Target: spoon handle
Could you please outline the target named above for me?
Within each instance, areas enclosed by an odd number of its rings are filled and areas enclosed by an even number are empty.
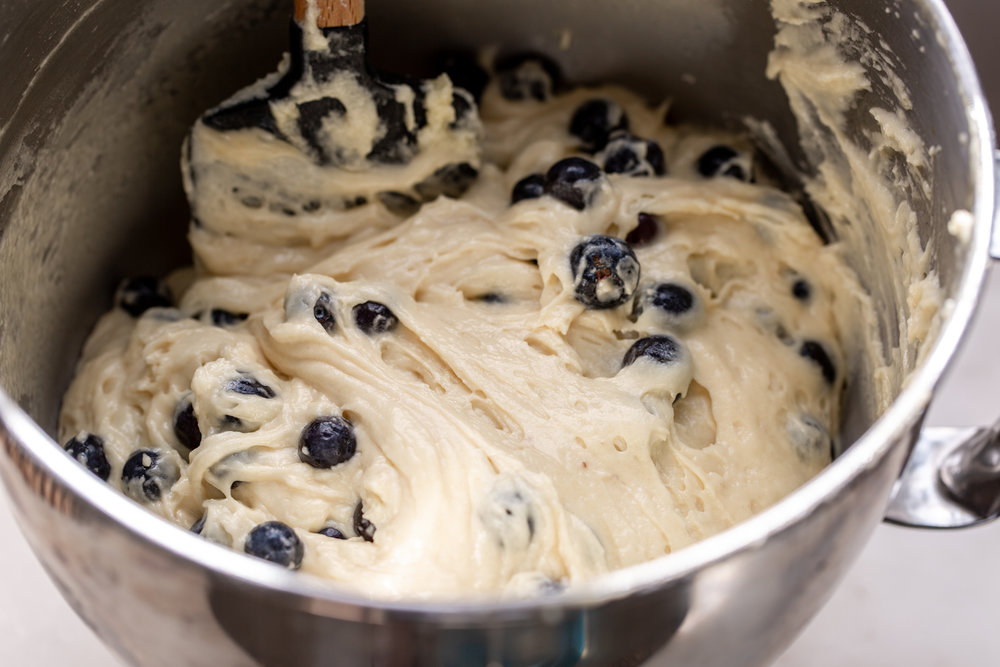
[[[294,16],[296,21],[300,23],[304,21],[309,4],[313,2],[317,5],[317,25],[321,28],[350,26],[358,24],[365,18],[365,5],[364,0],[295,0]]]

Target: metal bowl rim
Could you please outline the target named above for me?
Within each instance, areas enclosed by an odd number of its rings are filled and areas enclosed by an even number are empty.
[[[0,386],[0,422],[42,469],[135,538],[162,549],[207,571],[211,577],[261,587],[276,594],[309,599],[309,609],[340,618],[359,618],[381,613],[401,614],[444,623],[468,624],[470,617],[513,617],[545,610],[585,608],[685,579],[709,565],[766,542],[770,537],[803,520],[834,495],[846,489],[855,477],[878,464],[889,451],[906,439],[906,434],[933,397],[934,389],[962,341],[980,298],[989,259],[988,251],[995,213],[995,174],[993,126],[969,51],[942,0],[918,0],[933,20],[932,26],[940,31],[942,47],[950,55],[969,124],[970,176],[975,188],[972,212],[975,223],[957,296],[928,357],[884,414],[841,456],[817,476],[773,506],[727,530],[664,557],[616,570],[573,586],[562,593],[539,599],[499,599],[494,597],[430,600],[382,600],[363,596],[307,574],[294,573],[212,543],[157,516],[108,486],[66,455],[60,446],[17,405]]]

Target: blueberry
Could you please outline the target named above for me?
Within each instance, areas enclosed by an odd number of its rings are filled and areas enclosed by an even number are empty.
[[[355,508],[353,519],[353,526],[356,534],[361,537],[367,542],[374,542],[373,538],[376,531],[376,526],[368,519],[363,516],[363,505],[360,500]]]
[[[552,166],[545,175],[544,192],[578,210],[583,210],[593,199],[599,187],[600,181],[603,175],[600,167],[588,160],[576,157],[570,157],[559,161]]]
[[[103,439],[96,435],[82,433],[65,443],[64,449],[75,459],[102,480],[107,481],[110,475],[110,465],[105,454]]]
[[[352,311],[356,325],[361,331],[370,336],[392,331],[398,326],[399,320],[390,309],[383,304],[372,301],[368,301],[361,304],[355,305]]]
[[[149,449],[141,449],[134,452],[125,463],[122,472],[122,481],[126,494],[136,500],[154,502],[160,499],[164,491],[168,490],[179,478],[179,471],[176,465],[157,451]]]
[[[345,535],[338,529],[334,527],[330,526],[326,526],[316,532],[319,534],[330,538],[339,539],[347,539]]]
[[[798,301],[807,302],[811,299],[812,292],[812,288],[809,282],[802,278],[798,278],[792,285],[792,294]]]
[[[229,431],[246,432],[253,429],[247,427],[241,419],[232,415],[224,415],[219,422],[219,427],[223,430]]]
[[[601,98],[594,98],[586,101],[577,108],[570,121],[569,132],[574,136],[580,139],[582,149],[590,153],[594,153],[604,148],[612,132],[629,129],[629,120],[627,115],[620,105],[612,100]]]
[[[545,188],[545,176],[539,173],[535,173],[527,176],[518,181],[515,185],[512,192],[511,201],[512,205],[523,200],[540,198],[544,194]]]
[[[194,524],[192,524],[189,530],[194,533],[200,535],[204,529],[206,522],[207,518],[207,514],[203,514]]]
[[[638,221],[637,226],[630,231],[626,237],[626,242],[633,246],[639,246],[647,244],[654,240],[657,236],[660,230],[661,222],[658,216],[648,213],[640,212],[638,215]]]
[[[226,383],[225,390],[244,395],[251,396],[255,396],[267,399],[273,399],[276,395],[275,391],[270,387],[251,377],[241,377]]]
[[[452,101],[452,105],[454,113],[454,119],[449,124],[449,129],[455,130],[468,129],[476,132],[478,120],[476,100],[470,92],[460,89],[453,89]]]
[[[832,385],[836,378],[836,370],[824,346],[819,341],[804,341],[799,350],[799,355],[817,364],[821,370],[823,377],[827,383]]]
[[[316,468],[330,468],[347,461],[353,457],[356,452],[356,439],[353,426],[348,420],[338,416],[323,416],[315,419],[303,429],[300,438],[300,446],[298,452],[300,460]]]
[[[416,184],[414,188],[423,201],[431,201],[440,196],[452,198],[458,198],[472,185],[478,176],[478,170],[466,162],[448,164],[440,168],[424,180]]]
[[[515,477],[505,476],[498,478],[480,505],[478,517],[501,549],[516,551],[522,551],[528,548],[536,533],[538,520],[538,511],[532,499],[532,493],[523,481]]]
[[[334,334],[336,327],[336,322],[333,310],[333,298],[328,292],[322,292],[316,301],[313,307],[313,316],[329,334]]]
[[[185,447],[190,450],[197,448],[201,443],[202,435],[200,431],[197,417],[194,410],[193,403],[190,397],[186,397],[179,402],[175,411],[174,418],[174,433],[180,443]]]
[[[619,239],[607,236],[595,235],[585,239],[574,248],[570,256],[570,265],[574,281],[575,298],[589,309],[607,309],[617,307],[631,298],[638,284],[640,267],[635,255],[629,246]]]
[[[216,326],[223,327],[235,325],[249,318],[247,313],[236,313],[218,308],[213,308],[210,312],[211,321]]]
[[[135,277],[124,280],[118,290],[116,298],[117,305],[134,317],[138,317],[151,308],[166,307],[172,307],[172,301],[169,290],[163,282],[151,277]]]
[[[829,454],[831,459],[835,458],[834,444],[827,428],[820,420],[809,414],[789,416],[786,426],[786,431],[797,454],[801,460],[815,459],[817,455]]]
[[[489,82],[490,77],[487,71],[478,65],[474,52],[451,52],[443,54],[436,59],[437,63],[436,70],[447,74],[452,82],[453,86],[466,90],[477,100],[481,99],[482,94]]]
[[[633,311],[633,317],[637,317],[642,314],[647,306],[657,308],[670,315],[682,315],[692,310],[695,304],[695,296],[690,290],[683,286],[675,283],[661,283],[650,288],[643,293],[641,298],[637,298]]]
[[[562,581],[553,579],[549,577],[545,577],[542,581],[540,581],[538,589],[540,594],[545,596],[558,595],[566,590],[566,584]]]
[[[639,138],[627,133],[619,133],[612,137],[603,152],[604,168],[607,173],[615,173],[635,177],[660,176],[665,174],[666,170],[663,152],[658,143],[654,141]]]
[[[533,99],[540,102],[545,101],[562,88],[562,76],[559,66],[551,59],[543,55],[534,53],[508,55],[495,61],[494,68],[501,95],[508,100],[522,100]]]
[[[418,211],[421,205],[419,201],[408,194],[396,191],[385,191],[377,194],[378,199],[388,210],[396,215],[403,217],[409,217]]]
[[[679,360],[683,354],[680,344],[672,336],[656,335],[637,340],[626,353],[623,359],[623,367],[629,366],[642,357],[647,357],[660,364],[670,364]]]
[[[270,521],[261,524],[252,529],[247,536],[244,548],[245,553],[285,567],[292,570],[298,570],[301,566],[304,553],[303,545],[291,527],[279,521]]]
[[[697,168],[700,174],[707,178],[718,176],[731,177],[748,183],[751,179],[749,159],[739,153],[731,147],[723,145],[717,145],[706,151],[699,159],[697,163]]]

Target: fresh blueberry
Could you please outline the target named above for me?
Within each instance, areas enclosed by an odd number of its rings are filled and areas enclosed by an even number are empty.
[[[585,239],[574,248],[569,259],[574,282],[575,298],[589,309],[607,309],[617,307],[631,298],[638,284],[640,267],[634,253],[626,243],[614,237],[595,235]]]
[[[313,316],[329,334],[334,334],[336,327],[336,321],[333,310],[333,297],[328,293],[323,291],[317,299],[313,308]]]
[[[641,246],[650,243],[658,236],[661,226],[661,222],[658,216],[649,213],[639,212],[637,226],[630,231],[626,237],[626,242],[631,246]]]
[[[352,311],[355,323],[362,332],[370,336],[392,331],[398,326],[399,320],[388,307],[381,303],[371,301],[367,301],[361,304],[355,305]]]
[[[103,439],[96,435],[82,433],[65,443],[64,449],[75,459],[102,480],[107,481],[110,475],[110,465],[105,454]]]
[[[629,120],[627,115],[620,105],[612,100],[601,98],[595,98],[586,101],[577,108],[571,119],[569,128],[570,134],[580,139],[582,149],[591,153],[603,150],[613,132],[629,129]]]
[[[817,364],[821,370],[823,376],[827,383],[832,385],[836,378],[836,369],[827,352],[823,345],[816,341],[809,340],[802,343],[799,352],[801,356]]]
[[[339,539],[347,539],[345,535],[338,529],[334,527],[330,526],[326,526],[316,532],[319,534],[330,538]]]
[[[347,461],[355,455],[357,446],[353,426],[348,420],[338,416],[323,416],[315,419],[303,429],[300,438],[300,446],[298,452],[300,460],[316,468],[330,468]]]
[[[656,335],[637,340],[626,353],[623,359],[623,367],[629,366],[642,357],[647,357],[660,364],[670,364],[679,360],[683,354],[680,344],[672,336]]]
[[[512,192],[511,201],[512,205],[523,200],[540,198],[545,193],[545,176],[539,173],[535,173],[527,176],[518,181],[515,185]]]
[[[792,284],[792,294],[798,301],[807,302],[811,299],[812,292],[812,288],[809,282],[803,278],[799,278]]]
[[[588,160],[577,157],[570,157],[556,162],[545,175],[544,192],[578,210],[582,210],[590,204],[599,188],[603,175],[600,167]]]
[[[200,535],[204,529],[206,522],[207,518],[207,514],[203,514],[194,524],[192,524],[189,530],[194,533]]]
[[[270,521],[261,524],[252,529],[247,536],[244,548],[245,553],[285,567],[292,570],[300,569],[304,553],[303,545],[291,527],[279,521]]]
[[[210,312],[211,321],[216,326],[223,327],[232,326],[248,319],[248,313],[234,313],[230,311],[218,308],[213,308]]]
[[[229,391],[243,395],[251,396],[255,396],[267,399],[273,399],[276,395],[275,391],[270,387],[263,384],[254,378],[245,376],[229,381],[224,388]]]
[[[747,182],[751,181],[750,160],[732,148],[725,145],[717,145],[706,151],[698,160],[697,167],[700,174],[707,178],[722,176],[728,177]]]
[[[636,300],[633,311],[633,317],[637,317],[643,313],[646,307],[652,307],[657,308],[671,315],[682,315],[692,310],[695,304],[695,296],[687,287],[674,283],[660,283],[648,289]]]
[[[138,317],[151,308],[164,308],[173,306],[170,293],[167,287],[163,282],[151,277],[135,277],[124,280],[117,291],[116,299],[117,305],[134,317]]]
[[[353,519],[353,525],[356,535],[360,536],[367,542],[373,542],[374,535],[376,531],[376,526],[368,519],[363,516],[363,505],[360,500],[355,508]]]
[[[190,396],[183,398],[178,404],[174,416],[174,433],[180,443],[189,450],[195,449],[201,444],[202,436],[191,398]]]
[[[494,69],[501,95],[507,100],[525,100],[532,99],[543,103],[562,88],[562,76],[559,66],[551,59],[538,53],[526,53],[507,56],[497,59],[494,64]]]
[[[134,452],[123,465],[122,480],[126,494],[136,500],[154,502],[160,499],[165,491],[169,489],[179,478],[179,471],[176,465],[157,451],[150,449],[141,449]]]
[[[627,133],[619,133],[612,136],[603,152],[604,168],[607,173],[613,173],[636,177],[660,176],[666,173],[665,162],[663,152],[658,143],[654,141],[639,138]]]

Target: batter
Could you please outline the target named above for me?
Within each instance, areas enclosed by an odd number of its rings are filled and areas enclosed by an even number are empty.
[[[830,462],[847,367],[843,347],[864,292],[838,253],[817,235],[792,197],[767,184],[740,137],[664,124],[665,111],[616,86],[569,88],[545,58],[501,58],[479,101],[482,158],[474,184],[459,198],[440,196],[410,215],[376,198],[354,207],[314,210],[300,201],[294,217],[259,206],[200,201],[191,180],[227,150],[194,156],[186,180],[197,220],[190,230],[197,266],[176,272],[163,283],[146,279],[127,281],[91,336],[61,414],[60,436],[72,456],[149,509],[219,544],[332,580],[372,597],[403,598],[546,594],[599,574],[676,551],[763,510],[808,480]],[[440,78],[437,114],[454,113],[449,78]],[[223,133],[199,123],[193,131],[221,141]]]

